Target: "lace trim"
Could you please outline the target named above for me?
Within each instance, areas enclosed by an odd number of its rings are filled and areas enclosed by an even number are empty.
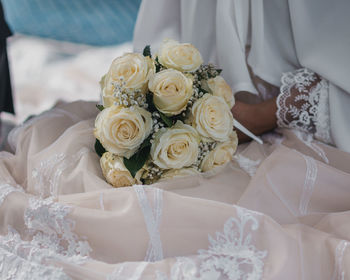
[[[345,273],[343,270],[343,259],[345,250],[346,250],[350,243],[344,240],[343,240],[337,245],[336,249],[335,260],[335,267],[333,275],[332,280],[344,280],[345,278]]]
[[[24,192],[22,188],[16,188],[8,184],[2,184],[4,185],[0,185],[0,207],[8,195],[14,192]]]
[[[246,233],[247,228],[255,232],[259,227],[258,221],[251,211],[236,206],[237,212],[237,218],[229,218],[225,224],[223,232],[216,232],[216,238],[209,236],[209,246],[208,250],[198,250],[198,259],[199,263],[196,264],[194,260],[184,257],[178,258],[176,263],[172,267],[169,278],[163,273],[157,272],[157,280],[178,279],[209,279],[213,280],[226,279],[246,279],[257,280],[262,279],[264,263],[263,260],[267,255],[267,251],[258,251],[252,243],[253,238],[251,232]]]
[[[86,261],[92,248],[84,238],[79,238],[73,231],[76,222],[66,217],[71,212],[72,207],[53,202],[53,198],[45,199],[37,199],[33,197],[29,199],[29,205],[24,214],[24,222],[28,229],[28,233],[32,236],[32,242],[37,247],[48,249],[58,255],[70,258],[70,260],[79,263]]]
[[[163,253],[159,230],[159,226],[161,218],[162,208],[162,190],[155,188],[155,196],[154,200],[155,208],[153,211],[151,207],[143,186],[134,186],[133,188],[135,192],[137,197],[144,216],[145,223],[150,237],[150,241],[148,249],[146,254],[145,261],[158,261],[163,259]]]
[[[323,79],[322,79],[317,90],[319,90],[319,95],[318,112],[316,116],[316,121],[315,123],[316,127],[315,138],[326,143],[332,143],[331,135],[330,130],[330,122],[329,99],[329,85],[327,81]]]
[[[55,258],[51,251],[44,248],[37,247],[31,242],[21,240],[19,235],[14,229],[10,228],[6,236],[0,236],[0,279],[17,280],[17,279],[26,280],[38,279],[47,280],[70,280],[71,278],[66,275],[61,268],[48,265],[46,262]]]
[[[301,197],[299,206],[299,210],[301,215],[306,215],[308,212],[308,207],[313,191],[314,188],[318,170],[317,165],[314,159],[310,157],[303,155],[302,155],[306,162],[306,173],[303,190]]]
[[[163,205],[162,192],[159,188],[154,191],[154,200],[155,207],[153,213],[153,214],[155,218],[155,225],[159,235],[159,227],[161,219]],[[154,261],[155,259],[160,260],[163,258],[163,252],[157,253],[154,251],[154,247],[150,241],[147,251],[145,259],[145,261]],[[160,234],[159,237],[159,242],[161,242],[160,239]]]
[[[72,155],[68,156],[62,153],[60,154],[56,154],[44,161],[40,162],[40,165],[32,170],[32,177],[34,181],[35,188],[40,197],[48,197],[50,196],[57,197],[59,193],[59,181],[64,171],[75,166],[80,158],[86,154],[90,152],[90,150],[84,147],[76,153]]]
[[[233,158],[245,172],[249,174],[250,177],[253,177],[255,174],[259,165],[260,165],[261,161],[262,160],[255,160],[255,161],[246,157],[241,154],[238,154],[233,157]]]
[[[277,98],[277,111],[276,113],[278,126],[298,129],[310,133],[315,134],[315,137],[327,143],[332,143],[330,133],[330,127],[328,91],[328,82],[323,79],[310,89],[308,89],[317,79],[316,75],[308,69],[304,68],[293,72],[284,73],[281,79],[282,85],[280,90],[280,94]],[[296,96],[292,95],[291,89],[294,88],[299,92]]]
[[[53,198],[43,200],[33,197],[29,197],[28,206],[24,213],[24,222],[27,228],[26,236],[31,241],[25,241],[21,240],[20,236],[14,229],[9,228],[7,236],[0,236],[0,275],[1,279],[44,279],[65,280],[70,279],[61,269],[48,265],[51,260],[80,264],[84,263],[89,257],[89,253],[91,249],[87,241],[83,238],[79,238],[77,234],[73,233],[75,223],[67,217],[73,208],[53,202]],[[24,192],[19,188],[15,188],[8,184],[0,185],[0,205],[10,193],[17,192]]]

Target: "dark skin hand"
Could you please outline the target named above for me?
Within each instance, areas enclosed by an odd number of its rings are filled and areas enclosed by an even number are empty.
[[[276,97],[258,104],[250,104],[244,103],[240,101],[236,101],[235,105],[232,109],[233,116],[244,126],[254,134],[256,135],[260,135],[266,132],[273,130],[277,125],[276,110],[277,112]],[[246,142],[252,140],[250,138],[238,130],[236,130],[240,142]]]
[[[277,127],[277,122],[276,111],[277,113],[276,97],[257,104],[250,104],[246,103],[236,100],[235,106],[232,108],[232,112],[235,119],[236,119],[250,131],[257,136],[272,130]],[[294,101],[296,96],[300,95],[299,89],[293,86],[290,90],[290,97],[285,101],[287,106],[291,104],[296,107],[301,108],[305,102],[302,98],[298,101]],[[310,82],[309,86],[305,86],[305,91],[302,93],[308,92],[321,81],[321,77],[316,74],[314,81]],[[241,143],[246,142],[252,140],[249,137],[237,130],[238,137]],[[286,114],[287,121],[291,121],[295,118],[293,116]],[[248,94],[250,93],[244,92],[237,92],[237,94]],[[275,86],[268,84],[271,89]],[[260,79],[263,83],[264,81],[259,78],[257,76],[256,79]]]

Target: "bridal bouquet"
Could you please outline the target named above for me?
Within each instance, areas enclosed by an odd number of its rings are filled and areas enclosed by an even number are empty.
[[[128,53],[114,60],[107,74],[101,78],[102,100],[102,105],[96,105],[101,112],[96,116],[94,134],[96,138],[95,150],[101,156],[100,163],[104,177],[114,187],[130,186],[136,184],[151,184],[158,181],[205,172],[229,162],[232,158],[238,143],[237,135],[233,130],[233,118],[231,109],[234,104],[234,99],[231,89],[220,75],[221,70],[215,68],[212,64],[204,65],[201,55],[197,49],[191,44],[181,44],[173,40],[165,40],[156,54],[152,57],[150,47],[146,46],[142,54],[136,53]]]

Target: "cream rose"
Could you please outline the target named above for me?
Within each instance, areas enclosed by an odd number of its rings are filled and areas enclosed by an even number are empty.
[[[217,76],[214,78],[210,78],[212,79],[207,80],[207,84],[214,96],[219,96],[223,98],[226,102],[230,108],[234,107],[235,101],[231,88],[221,76]]]
[[[172,40],[164,40],[159,50],[158,55],[158,59],[160,63],[164,66],[168,68],[173,68],[180,71],[185,72],[192,72],[198,69],[203,62],[200,52],[192,45],[188,43],[180,44],[179,42]]]
[[[216,147],[211,151],[209,153],[202,161],[200,167],[204,173],[205,172],[208,171],[216,167],[221,166],[231,161],[236,150],[237,149],[238,141],[237,135],[235,131],[232,131],[232,132],[228,141],[222,143],[218,143]]]
[[[179,120],[172,128],[163,129],[157,133],[156,133],[154,141],[152,145],[150,154],[154,163],[161,168],[166,169],[173,169],[171,168],[179,169],[194,164],[197,159],[198,155],[199,147],[199,136],[195,129],[189,125],[184,124]]]
[[[113,61],[107,74],[103,76],[100,82],[102,90],[102,98],[104,107],[108,107],[114,104],[114,101],[116,101],[116,97],[114,95],[115,83],[119,84],[123,89],[134,91],[140,91],[140,93],[145,93],[147,90],[147,84],[150,77],[154,74],[155,70],[155,66],[153,60],[149,57],[145,57],[141,54],[135,53],[127,53],[122,56],[117,58]],[[122,79],[124,84],[122,84],[121,79]]]
[[[135,178],[133,178],[129,171],[125,166],[123,162],[123,158],[120,157],[109,152],[105,152],[100,159],[100,163],[103,174],[106,179],[108,183],[115,187],[120,187],[131,186],[135,184],[142,184],[140,180],[141,174],[136,174]]]
[[[202,98],[198,99],[194,104],[192,108],[192,115],[191,119],[193,127],[198,131],[205,141],[209,141],[213,140],[221,142],[224,142],[228,140],[230,135],[233,128],[233,117],[230,109],[223,98],[218,96],[214,96],[210,94],[205,94]]]
[[[130,158],[136,151],[141,143],[150,135],[152,127],[152,122],[151,113],[137,106],[126,108],[113,105],[110,107],[106,108],[97,115],[95,122],[95,126],[94,135],[101,143],[106,150],[120,156]]]
[[[167,171],[164,172],[159,180],[160,181],[164,181],[172,179],[186,177],[200,174],[200,173],[197,169],[189,167],[190,168],[175,169],[171,169]]]
[[[149,80],[149,88],[152,93],[153,91],[153,99],[154,103],[158,110],[168,116],[175,115],[180,113],[185,110],[188,102],[193,93],[192,84],[192,80],[180,72],[176,70],[172,69],[169,69],[158,72]]]

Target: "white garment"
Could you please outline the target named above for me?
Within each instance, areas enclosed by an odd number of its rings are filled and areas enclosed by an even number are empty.
[[[170,37],[185,42],[190,42],[196,46],[202,54],[205,62],[213,62],[223,69],[222,75],[231,86],[234,92],[245,91],[257,94],[248,70],[247,63],[252,67],[253,73],[262,79],[276,86],[281,86],[281,78],[283,73],[302,68],[308,68],[321,76],[329,82],[329,105],[332,141],[341,149],[350,152],[350,111],[348,110],[350,103],[350,57],[349,53],[350,45],[350,19],[347,13],[350,9],[350,2],[346,0],[329,1],[325,0],[268,0],[262,1],[234,0],[193,0],[189,1],[179,0],[144,0],[141,5],[134,35],[134,49],[139,52],[146,44],[151,44],[154,50],[158,47],[163,38]],[[250,46],[250,53],[246,56],[246,46]]]

